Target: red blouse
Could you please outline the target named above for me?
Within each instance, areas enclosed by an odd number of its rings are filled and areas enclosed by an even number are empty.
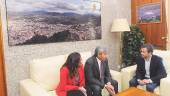
[[[76,78],[74,77],[71,79],[69,76],[69,71],[67,67],[65,67],[61,68],[60,73],[60,81],[56,89],[56,92],[58,96],[67,96],[67,91],[74,90],[78,90],[78,88],[84,86],[85,82],[84,73],[84,69],[82,64],[81,64],[78,69],[79,75],[79,82],[80,82],[79,86],[76,86],[75,82],[74,82]]]

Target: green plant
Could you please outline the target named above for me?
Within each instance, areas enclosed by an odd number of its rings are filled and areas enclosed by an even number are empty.
[[[140,49],[141,45],[143,45],[145,41],[143,33],[137,25],[131,25],[130,27],[131,31],[129,32],[124,32],[123,34],[123,38],[122,53],[122,67],[125,67],[130,66],[135,64],[135,61],[136,57],[140,56]]]

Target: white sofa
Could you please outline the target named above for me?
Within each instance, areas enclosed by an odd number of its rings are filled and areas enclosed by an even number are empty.
[[[161,79],[160,86],[155,89],[154,92],[155,93],[160,95],[161,96],[170,96],[169,93],[170,95],[169,91],[170,85],[170,51],[164,51],[158,50],[154,50],[154,53],[153,54],[157,55],[161,57],[162,57],[164,66],[165,66],[166,71],[168,75],[166,78]],[[128,88],[129,88],[129,80],[131,80],[135,74],[136,69],[136,65],[128,67],[122,69],[121,71],[122,77],[122,90],[124,90]],[[144,87],[138,86],[138,88],[145,89]]]
[[[67,58],[68,54],[64,55],[62,55],[45,58],[32,60],[30,63],[30,77],[31,78],[20,81],[20,96],[57,96],[55,92],[55,89],[59,82],[60,77],[59,75],[61,66],[63,65]],[[114,79],[115,79],[119,82],[119,86],[121,86],[121,74],[119,72],[111,70],[111,74]],[[91,52],[83,52],[79,53],[81,54],[83,61],[83,65],[86,60],[86,59],[91,56]],[[107,95],[106,91],[102,91],[104,92],[101,94],[105,94],[102,96],[106,96]],[[119,87],[119,92],[121,89],[121,87]]]

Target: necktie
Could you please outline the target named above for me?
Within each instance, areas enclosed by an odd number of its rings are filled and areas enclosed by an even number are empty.
[[[100,77],[102,81],[104,79],[104,75],[103,70],[104,62],[101,62],[100,69]]]

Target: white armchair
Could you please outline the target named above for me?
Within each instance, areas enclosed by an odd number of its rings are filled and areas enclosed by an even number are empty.
[[[162,57],[164,66],[165,66],[166,71],[168,75],[166,78],[161,79],[160,84],[160,86],[155,89],[154,92],[155,93],[160,95],[161,96],[169,96],[170,76],[170,51],[167,51],[155,50],[153,54],[157,55],[161,57]],[[129,82],[133,77],[135,74],[136,69],[136,65],[128,67],[122,69],[121,71],[122,77],[122,90],[124,90],[128,88],[129,88]],[[138,86],[139,88],[144,89],[144,88]]]
[[[60,78],[60,69],[61,67],[64,63],[65,62],[68,55],[58,55],[60,56],[56,56],[40,59],[36,59],[31,61],[30,66],[30,77],[31,78],[20,81],[20,96],[57,96],[55,92],[55,88],[56,88],[59,82]],[[120,72],[118,72],[111,70],[111,74],[114,78],[115,79],[120,82],[121,80],[121,76]],[[83,65],[86,60],[86,59],[91,56],[91,52],[83,52],[79,53],[81,54],[83,61]],[[106,96],[107,93],[104,91],[102,92],[103,96]],[[122,83],[119,83],[119,87],[120,85]],[[120,92],[121,88],[121,87],[119,89]]]

